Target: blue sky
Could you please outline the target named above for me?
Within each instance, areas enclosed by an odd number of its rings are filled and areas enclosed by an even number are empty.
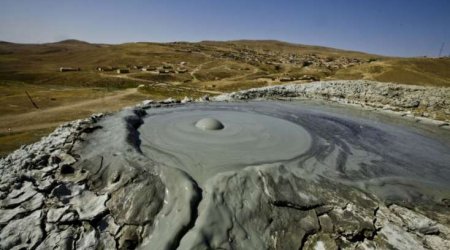
[[[407,56],[436,56],[442,43],[445,42],[444,54],[450,54],[450,0],[302,0],[292,1],[282,0],[272,1],[250,0],[125,0],[118,1],[96,0],[79,0],[75,1],[55,0],[0,0],[0,40],[13,42],[30,43],[52,42],[71,38],[98,43],[117,43],[143,41],[165,42],[174,41],[226,40],[243,39],[274,39],[296,43],[318,45],[369,52],[386,55]]]

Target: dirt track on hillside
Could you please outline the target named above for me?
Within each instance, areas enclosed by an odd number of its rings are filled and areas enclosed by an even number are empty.
[[[170,83],[161,83],[169,85],[173,89],[194,91],[206,94],[211,94],[215,95],[218,94],[222,94],[224,93],[220,91],[206,90],[189,87],[183,86],[179,86],[178,84]],[[139,78],[128,75],[114,75],[102,74],[103,77],[109,77],[126,79],[150,84],[155,84],[155,82],[153,81]],[[200,67],[199,65],[196,69]],[[196,78],[195,81],[197,81]]]
[[[111,95],[96,99],[77,102],[66,105],[44,109],[39,109],[31,112],[14,115],[10,115],[2,116],[0,122],[0,133],[10,132],[10,133],[27,131],[29,130],[40,129],[57,126],[59,123],[85,116],[86,114],[91,113],[105,112],[117,110],[121,107],[135,103],[136,102],[126,98],[139,92],[134,88],[119,91]]]

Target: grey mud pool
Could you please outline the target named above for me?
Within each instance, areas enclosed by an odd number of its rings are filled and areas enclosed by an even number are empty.
[[[388,118],[384,115],[367,114],[354,108],[341,109],[309,103],[286,103],[252,102],[250,103],[216,103],[187,105],[184,107],[148,110],[139,129],[140,147],[144,155],[168,165],[183,170],[198,182],[203,183],[218,173],[246,168],[255,165],[279,163],[297,175],[308,178],[323,177],[369,190],[385,198],[393,198],[410,199],[419,198],[430,188],[437,190],[450,190],[450,134],[436,127],[431,131],[419,127],[413,123],[409,124],[400,118]],[[205,118],[210,118],[223,124],[223,128],[216,130],[199,129],[195,123]]]
[[[103,119],[98,124],[101,128],[91,134],[79,153],[82,160],[77,167],[93,173],[89,178],[90,187],[96,192],[112,194],[106,205],[117,223],[144,228],[139,242],[141,248],[156,249],[206,249],[210,248],[239,249],[298,248],[307,244],[315,244],[310,236],[321,237],[326,234],[320,221],[324,216],[330,220],[332,231],[349,244],[359,244],[359,239],[368,239],[369,244],[397,244],[389,226],[379,227],[375,223],[390,223],[388,219],[378,218],[385,204],[400,204],[414,207],[423,204],[444,208],[450,199],[450,132],[435,126],[420,124],[400,117],[363,110],[356,107],[310,101],[288,102],[263,101],[259,102],[216,102],[150,106],[145,109],[130,109]],[[369,243],[377,234],[387,237],[377,243]]]

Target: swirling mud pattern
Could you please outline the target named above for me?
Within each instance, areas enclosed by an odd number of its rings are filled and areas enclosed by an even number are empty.
[[[384,199],[402,199],[410,201],[422,198],[426,199],[426,192],[431,186],[436,190],[450,190],[450,149],[448,145],[399,126],[394,126],[346,115],[339,115],[300,105],[294,105],[266,103],[242,103],[240,104],[224,104],[194,105],[173,109],[150,111],[139,130],[142,143],[140,147],[143,153],[151,158],[181,169],[201,183],[218,173],[268,163],[281,163],[290,171],[304,178],[314,178],[323,177],[374,192]],[[204,118],[211,118],[223,123],[224,128],[219,130],[202,130],[195,126],[196,122]]]

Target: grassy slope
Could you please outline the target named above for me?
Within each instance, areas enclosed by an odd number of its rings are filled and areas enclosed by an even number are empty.
[[[364,58],[366,59],[376,57],[382,57],[374,55],[361,52],[344,50],[326,47],[309,45],[296,44],[285,42],[273,40],[238,40],[234,41],[228,41],[224,42],[220,41],[204,41],[200,43],[213,46],[220,48],[225,47],[231,48],[235,47],[240,48],[247,48],[257,50],[265,50],[286,53],[316,54],[326,56],[347,56],[351,57]]]
[[[221,42],[215,41],[206,41],[198,43],[130,43],[117,45],[91,44],[74,40],[67,40],[62,42],[47,44],[17,44],[0,42],[0,155],[10,151],[23,143],[32,142],[61,122],[83,117],[93,112],[112,111],[147,98],[162,99],[168,97],[199,96],[220,91],[230,91],[281,83],[272,79],[288,75],[293,76],[311,75],[324,79],[364,79],[411,84],[443,86],[450,86],[450,59],[408,58],[390,58],[358,52],[341,50],[330,48],[293,44],[276,41],[255,41],[245,40]],[[372,62],[337,70],[283,64],[281,69],[264,63],[254,63],[241,59],[222,58],[221,54],[249,51],[255,54],[269,54],[280,55],[295,54],[299,55],[314,54],[322,57],[333,58],[346,57],[364,60],[377,59]],[[133,71],[125,76],[118,75],[114,72],[99,72],[94,69],[98,66],[108,66],[125,67],[129,65],[148,65],[156,67],[166,63],[177,65],[182,61],[187,62],[188,73],[164,76],[138,71]],[[57,72],[61,66],[82,68],[81,72]],[[36,110],[24,93],[28,91],[40,108]],[[136,87],[143,84],[147,86],[129,94],[127,89]]]
[[[450,58],[433,59],[431,58],[387,58],[379,61],[364,65],[359,65],[351,68],[339,70],[331,79],[362,79],[375,80],[385,82],[393,82],[405,84],[433,86],[439,86],[450,87]]]
[[[53,84],[71,86],[120,88],[136,86],[137,82],[124,79],[103,77],[93,69],[97,66],[113,66],[126,67],[126,65],[146,65],[159,66],[164,62],[177,64],[182,61],[187,61],[191,69],[203,63],[209,62],[209,66],[197,72],[198,80],[203,81],[233,77],[241,75],[248,75],[247,72],[239,71],[238,68],[258,68],[262,74],[270,75],[274,73],[272,68],[265,65],[250,65],[243,61],[233,61],[234,65],[224,70],[224,65],[230,64],[229,60],[210,57],[213,52],[235,51],[239,49],[250,49],[258,52],[269,51],[280,53],[315,54],[326,57],[338,57],[343,56],[364,59],[377,58],[376,62],[352,67],[334,72],[327,72],[328,79],[356,79],[360,78],[384,81],[390,81],[409,84],[416,84],[450,86],[450,59],[410,58],[393,58],[378,56],[359,52],[340,50],[323,47],[292,44],[278,41],[255,41],[245,40],[224,42],[206,41],[198,43],[170,43],[166,44],[148,43],[131,43],[116,45],[91,44],[74,40],[69,40],[58,43],[35,45],[0,43],[0,80],[17,81],[34,84],[49,85]],[[83,71],[62,73],[56,71],[60,66],[80,67]],[[295,73],[287,66],[284,73]],[[181,50],[193,49],[195,53],[188,53]],[[324,78],[324,74],[319,69],[315,71]],[[305,73],[306,68],[298,73]]]

